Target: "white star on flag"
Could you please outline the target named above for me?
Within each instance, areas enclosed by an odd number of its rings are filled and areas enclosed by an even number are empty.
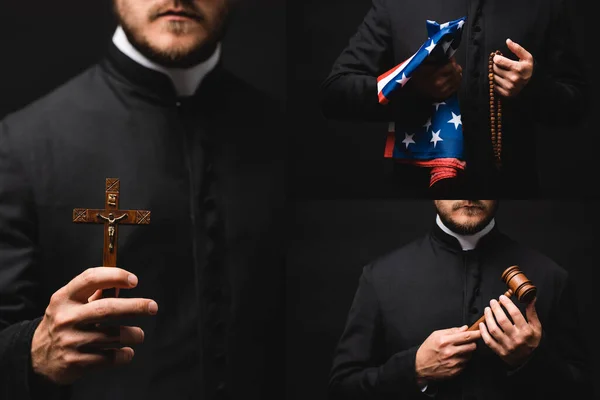
[[[428,52],[430,54],[433,49],[434,49],[436,44],[435,44],[433,40],[432,40],[430,44],[430,45],[425,48]]]
[[[465,20],[460,20],[458,23],[458,29],[461,29],[465,22],[463,21]]]
[[[409,144],[416,144],[414,140],[413,139],[414,134],[411,134],[405,133],[405,139],[401,142],[406,144],[406,148],[408,148]]]
[[[462,115],[457,115],[452,112],[453,119],[452,117],[452,119],[448,121],[448,123],[452,123],[455,125],[455,129],[459,128],[458,127],[458,125],[462,125],[461,116]]]
[[[397,83],[401,84],[402,87],[412,78],[408,77],[408,79],[404,73],[403,72],[402,77],[400,80],[396,80]]]
[[[438,132],[432,132],[432,139],[429,141],[434,143],[434,148],[435,148],[438,141],[443,141],[443,139],[439,136],[441,131],[441,130],[436,131]]]
[[[446,103],[444,102],[440,102],[438,103],[433,103],[433,104],[436,108],[436,110],[437,112],[440,105],[446,105]]]
[[[445,28],[449,27],[449,22],[447,22],[440,25],[440,30]]]
[[[430,126],[432,125],[431,118],[432,117],[430,117],[427,122],[427,123],[422,126],[426,128],[426,131],[428,131]]]

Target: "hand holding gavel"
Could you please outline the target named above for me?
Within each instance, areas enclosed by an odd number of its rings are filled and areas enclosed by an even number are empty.
[[[471,326],[468,330],[479,331],[485,344],[505,362],[513,368],[522,365],[539,345],[542,334],[542,327],[535,308],[535,302],[537,289],[525,276],[517,266],[512,266],[503,273],[502,278],[509,288],[505,295],[499,297],[501,301],[491,300],[490,307],[486,307],[484,316]],[[528,303],[525,312],[527,319],[509,298],[512,294],[516,294],[518,300],[523,303]],[[509,314],[512,320],[508,319]],[[500,307],[504,306],[505,310]]]
[[[504,271],[500,279],[505,282],[509,289],[503,295],[509,298],[514,294],[516,294],[517,300],[522,303],[529,304],[535,297],[537,293],[537,289],[527,278],[517,265],[510,267]],[[481,315],[483,316],[467,329],[471,331],[479,330],[479,324],[485,321],[485,315]]]

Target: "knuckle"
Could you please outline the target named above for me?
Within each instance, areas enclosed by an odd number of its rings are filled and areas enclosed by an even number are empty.
[[[89,279],[93,277],[96,273],[96,268],[90,268],[92,267],[88,268],[81,274],[81,278],[85,280],[85,279]]]
[[[148,311],[148,305],[147,301],[143,300],[141,300],[137,302],[136,308],[140,313],[144,313]]]
[[[79,358],[77,357],[75,352],[64,352],[61,358],[63,363],[67,369],[72,368],[78,365],[79,361]]]
[[[73,322],[73,318],[71,314],[69,313],[64,312],[54,315],[53,321],[53,325],[57,328],[63,328],[68,326],[72,324]]]
[[[63,294],[62,290],[58,290],[57,292],[53,293],[50,299],[49,305],[59,304],[63,302],[64,298],[64,294]]]
[[[110,315],[111,309],[111,307],[107,305],[103,304],[96,304],[94,307],[94,314],[99,318],[105,318]]]
[[[92,268],[87,268],[81,275],[81,279],[85,285],[93,284],[96,281],[97,273],[96,269]]]
[[[440,355],[441,355],[443,359],[447,359],[452,357],[452,353],[449,349],[445,348],[440,351]]]

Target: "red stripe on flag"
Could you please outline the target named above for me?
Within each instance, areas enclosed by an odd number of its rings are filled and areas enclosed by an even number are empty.
[[[380,104],[384,104],[384,105],[388,103],[389,101],[383,94],[381,91],[378,95],[378,99]]]
[[[393,156],[393,152],[395,144],[395,132],[393,131],[388,131],[384,153],[384,158],[392,158]]]
[[[430,183],[430,188],[439,181],[443,179],[453,178],[457,176],[459,170],[464,170],[466,166],[465,162],[455,158],[440,158],[426,161],[406,160],[397,160],[398,162],[403,163],[412,164],[418,166],[431,168]]]
[[[378,82],[384,79],[391,74],[400,67],[404,65],[408,60],[408,59],[404,61],[391,69],[380,75],[377,79]]]

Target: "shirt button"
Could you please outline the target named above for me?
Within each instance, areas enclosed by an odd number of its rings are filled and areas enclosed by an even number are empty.
[[[472,314],[478,314],[479,312],[477,307],[472,307],[470,311],[471,311]]]

